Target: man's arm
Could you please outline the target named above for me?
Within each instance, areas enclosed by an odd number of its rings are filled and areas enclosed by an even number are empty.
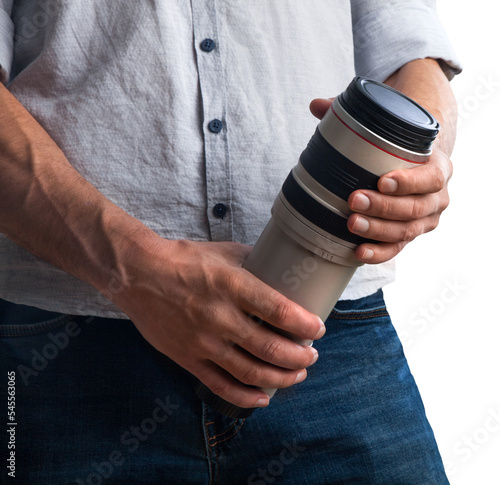
[[[375,244],[361,244],[356,251],[356,256],[362,261],[368,263],[379,263],[389,260],[398,254],[406,244],[420,235],[436,228],[441,214],[448,205],[449,199],[447,186],[452,174],[452,165],[450,159],[456,135],[457,112],[455,99],[448,81],[437,61],[432,59],[420,59],[408,63],[388,78],[386,83],[419,103],[437,118],[441,126],[440,132],[433,146],[433,152],[428,163],[411,169],[393,171],[381,177],[378,184],[379,191],[359,190],[352,193],[348,200],[351,209],[354,213],[348,218],[348,227],[353,233],[382,242]],[[318,99],[311,102],[311,112],[320,119],[332,101]]]
[[[113,302],[128,315],[145,338],[156,348],[195,375],[217,394],[229,401],[243,407],[266,406],[269,397],[262,391],[244,386],[240,383],[267,388],[287,387],[306,378],[305,368],[315,361],[317,353],[314,349],[299,345],[261,325],[257,325],[248,315],[254,315],[305,340],[319,338],[324,332],[324,326],[318,318],[270,288],[241,267],[251,248],[237,243],[204,243],[165,240],[114,204],[77,173],[51,138],[4,86],[0,84],[0,231],[29,251],[103,291],[107,287],[112,271],[117,272],[125,283],[123,291],[113,296]]]

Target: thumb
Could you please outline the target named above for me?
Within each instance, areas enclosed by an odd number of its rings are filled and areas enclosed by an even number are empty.
[[[326,113],[335,98],[333,97],[328,99],[322,98],[317,98],[311,101],[309,108],[312,114],[320,120]]]

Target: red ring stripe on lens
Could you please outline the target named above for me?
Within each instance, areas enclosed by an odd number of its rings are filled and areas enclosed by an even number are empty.
[[[337,113],[335,111],[332,104],[330,108],[339,121],[351,131],[356,135],[371,145],[387,154],[404,161],[409,163],[418,164],[418,165],[427,163],[426,161],[422,162],[418,162],[406,159],[402,157],[400,157],[380,147],[374,143],[370,141],[358,133],[341,119]]]

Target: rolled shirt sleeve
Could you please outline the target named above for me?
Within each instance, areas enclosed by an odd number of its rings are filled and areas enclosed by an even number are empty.
[[[351,0],[356,74],[383,81],[405,64],[413,60],[423,58],[434,58],[438,60],[445,74],[450,80],[463,69],[457,57],[437,14],[434,0],[405,1],[369,0]]]
[[[9,78],[13,55],[14,31],[14,26],[10,16],[11,13],[13,0],[0,0],[0,81],[4,84],[6,84]]]

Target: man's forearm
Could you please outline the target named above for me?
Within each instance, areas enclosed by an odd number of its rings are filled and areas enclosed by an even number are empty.
[[[143,224],[119,208],[106,198],[71,166],[62,152],[38,123],[4,86],[0,85],[0,190],[2,202],[0,206],[0,231],[26,249],[71,274],[92,284],[99,289],[106,287],[112,269],[124,277],[121,260],[125,252],[133,250],[134,245],[155,235]]]
[[[451,89],[450,84],[437,61],[433,59],[419,59],[406,64],[387,79],[385,83],[401,92],[417,102],[429,111],[439,122],[441,126],[440,134],[436,142],[437,147],[449,156],[452,152],[456,136],[457,108],[455,98]]]
[[[257,325],[248,315],[253,315],[301,339],[312,340],[321,337],[325,329],[320,319],[271,288],[241,267],[250,250],[248,246],[231,242],[201,242],[165,240],[109,201],[74,170],[48,135],[4,87],[0,88],[0,192],[3,202],[0,208],[0,230],[30,251],[91,284],[106,294],[112,270],[117,270],[124,283],[123,290],[113,295],[113,302],[126,314],[149,343],[198,378],[220,397],[242,407],[262,407],[269,403],[269,396],[259,388],[284,388],[304,380],[307,374],[305,368],[315,362],[318,354],[312,347],[300,345],[262,325]]]

